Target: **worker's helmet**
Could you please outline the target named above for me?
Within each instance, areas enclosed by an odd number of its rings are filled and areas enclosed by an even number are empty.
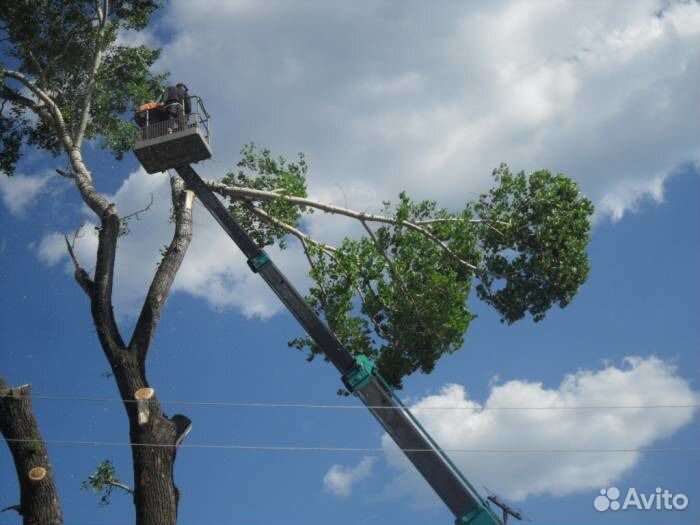
[[[187,86],[183,83],[177,83],[176,86],[177,87],[184,89],[185,91],[189,91],[188,90]]]

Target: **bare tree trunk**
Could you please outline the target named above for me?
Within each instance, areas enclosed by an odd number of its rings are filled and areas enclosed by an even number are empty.
[[[177,415],[170,418],[163,413],[155,393],[147,399],[139,400],[139,393],[145,390],[155,391],[149,387],[135,352],[125,349],[121,349],[116,352],[109,352],[109,358],[119,389],[121,397],[126,400],[124,404],[129,422],[134,477],[133,494],[137,525],[176,525],[179,494],[173,477],[176,448],[189,430],[190,422],[185,416]]]
[[[31,391],[29,384],[14,388],[9,388],[3,378],[0,378],[0,431],[6,440],[13,458],[20,487],[20,504],[12,507],[23,516],[23,525],[63,525],[63,518],[46,446],[40,433],[34,415],[30,397]]]
[[[149,423],[143,426],[131,424],[131,438],[133,443],[147,445],[145,446],[133,446],[132,451],[134,471],[134,500],[136,511],[136,524],[141,525],[176,524],[179,499],[179,492],[174,482],[174,466],[178,436],[176,424],[160,412],[156,417],[151,416]],[[159,446],[148,446],[152,444]]]
[[[101,346],[114,374],[129,422],[134,475],[133,493],[137,525],[176,525],[179,492],[174,483],[173,473],[177,447],[189,431],[191,423],[187,417],[177,414],[170,418],[163,413],[154,390],[149,384],[146,375],[146,358],[172,284],[190,243],[192,232],[192,210],[194,194],[186,189],[180,177],[171,178],[171,190],[175,221],[174,235],[157,269],[145,299],[130,342],[127,346],[121,336],[115,318],[111,301],[115,258],[121,220],[112,204],[101,201],[79,163],[73,162],[77,180],[82,181],[81,193],[86,201],[94,203],[100,212],[101,221],[94,277],[90,278],[77,260],[69,242],[68,248],[75,267],[75,279],[90,299],[92,317]]]

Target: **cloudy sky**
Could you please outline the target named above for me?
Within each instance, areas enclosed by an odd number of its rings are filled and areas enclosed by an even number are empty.
[[[504,160],[515,170],[549,169],[572,176],[596,205],[591,277],[573,304],[538,324],[501,325],[492,311],[474,304],[478,316],[461,351],[442,360],[433,375],[411,377],[401,395],[479,490],[486,486],[522,507],[537,523],[560,523],[573,513],[586,523],[693,523],[700,519],[700,457],[697,447],[700,364],[698,360],[699,145],[700,5],[695,2],[599,2],[545,1],[443,2],[438,9],[425,2],[171,1],[146,33],[124,35],[125,44],[147,43],[164,49],[157,66],[203,97],[212,117],[215,157],[198,168],[207,177],[219,178],[237,161],[239,148],[252,140],[290,158],[303,151],[310,162],[309,193],[320,200],[369,211],[403,191],[456,209],[489,186],[491,170]],[[196,421],[189,444],[213,443],[364,448],[366,453],[273,453],[184,449],[178,456],[177,482],[183,492],[181,523],[452,523],[452,518],[367,414],[357,409],[249,409],[173,406]],[[300,332],[199,205],[195,210],[195,238],[175,285],[151,359],[150,380],[164,399],[352,404],[334,396],[339,381],[325,363],[306,364],[285,342]],[[36,393],[115,397],[89,322],[87,304],[68,273],[63,234],[83,225],[77,251],[88,268],[96,245],[91,219],[66,181],[50,175],[54,164],[41,155],[29,154],[13,179],[0,179],[2,280],[1,369],[12,383],[32,383]],[[121,240],[115,294],[120,323],[128,330],[170,231],[167,175],[146,175],[131,158],[117,164],[94,149],[87,152],[98,185],[125,214],[153,205],[130,224],[131,234]],[[109,509],[96,509],[96,498],[77,489],[98,460],[112,457],[125,480],[130,479],[127,447],[75,447],[52,445],[68,523],[124,524],[132,518],[128,498],[117,495]],[[121,441],[128,438],[119,404],[36,400],[38,416],[46,438]],[[596,513],[591,502],[601,489],[614,485],[653,492],[656,485],[689,495],[689,508],[668,516],[658,513]],[[348,222],[316,214],[303,225],[311,233],[331,241],[356,233]],[[301,288],[306,282],[304,260],[293,241],[288,252],[271,254]],[[0,508],[15,503],[16,483],[11,475],[0,479]],[[0,472],[11,472],[9,453],[0,450]],[[77,358],[85,366],[77,379],[66,363]],[[3,512],[0,524],[15,524],[16,518]],[[66,417],[84,424],[67,427]]]

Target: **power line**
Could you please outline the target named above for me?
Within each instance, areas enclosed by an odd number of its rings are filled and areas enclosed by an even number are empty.
[[[375,453],[399,450],[410,453],[435,452],[431,449],[385,449],[381,447],[319,447],[272,445],[246,445],[221,443],[223,444],[210,443],[212,444],[180,444],[178,448],[207,449],[224,449],[248,451],[265,451],[274,452],[278,451],[293,452],[338,452],[361,453]],[[443,449],[444,452],[455,453],[590,453],[675,453],[700,452],[700,448],[624,448],[602,449],[508,449]],[[171,444],[118,442],[111,441],[73,440],[58,440],[48,439],[43,441],[47,444],[91,446],[127,446],[165,448],[173,448]],[[36,439],[26,438],[10,438],[5,441],[19,443],[36,442]]]
[[[179,400],[159,399],[160,404],[241,408],[328,409],[349,410],[364,410],[368,409],[387,410],[403,410],[403,407],[393,406],[368,406],[356,404],[293,402],[252,402]],[[459,410],[480,411],[557,410],[611,410],[624,409],[671,409],[700,408],[700,404],[692,403],[678,403],[674,404],[610,405],[542,406],[443,406],[407,407],[412,411],[435,410]],[[0,397],[8,397],[41,400],[66,401],[109,402],[136,403],[135,399],[123,399],[116,397],[97,397],[70,395],[33,394],[29,396],[6,394],[0,394]]]
[[[288,519],[284,521],[253,521],[249,520],[243,521],[213,522],[200,522],[180,523],[178,520],[178,525],[296,525],[359,525],[365,523],[375,523],[379,524],[390,523],[397,523],[383,521],[371,522],[366,520],[338,522],[318,521],[314,520],[292,521]],[[573,521],[567,518],[563,518],[559,521],[536,521],[540,525],[562,525],[563,522],[569,525],[590,525],[591,521]],[[646,525],[697,525],[699,521],[681,522],[670,522],[666,521],[657,523],[651,522]],[[401,520],[404,525],[435,525],[435,521],[430,522],[412,521]],[[91,522],[79,522],[67,523],[63,525],[95,525],[100,523],[93,521]],[[101,525],[133,525],[133,523],[124,522],[110,523],[108,522]],[[621,523],[615,522],[619,525],[638,525],[639,522],[632,521],[632,522]],[[380,519],[381,515],[375,517]]]
[[[243,521],[213,522],[200,522],[180,523],[178,520],[178,525],[359,525],[365,523],[377,524],[396,523],[392,521],[368,521],[367,519],[358,521],[333,522],[312,520],[294,521],[288,519],[284,521],[253,521],[249,520]],[[563,522],[569,525],[590,525],[591,521],[573,521],[567,518],[563,518],[558,521],[536,521],[540,525],[562,525]],[[699,521],[681,522],[670,522],[666,521],[657,523],[651,522],[646,525],[697,525]],[[435,525],[435,521],[430,522],[412,521],[401,520],[403,525]],[[67,523],[63,525],[95,525],[100,523],[93,521],[91,522],[79,522]],[[108,522],[101,525],[134,525],[124,522],[110,523]],[[631,522],[621,523],[615,522],[619,525],[638,525],[640,522],[631,521]],[[383,515],[373,516],[371,518],[379,518]]]

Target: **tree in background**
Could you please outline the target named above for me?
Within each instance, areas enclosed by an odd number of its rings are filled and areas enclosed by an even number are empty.
[[[553,305],[566,306],[589,274],[586,252],[592,206],[569,178],[546,171],[512,174],[504,164],[494,171],[494,188],[457,212],[441,208],[433,201],[414,201],[402,192],[394,206],[387,201],[382,212],[374,214],[342,208],[307,198],[306,188],[307,165],[303,157],[290,163],[252,145],[244,147],[239,165],[219,181],[206,181],[210,188],[228,201],[230,212],[262,247],[276,243],[283,249],[289,236],[297,237],[304,248],[313,282],[307,299],[351,352],[375,358],[382,375],[395,387],[401,387],[402,379],[415,371],[430,372],[443,354],[458,350],[473,317],[466,302],[474,284],[477,296],[499,312],[503,321],[510,324],[528,315],[538,322]],[[99,222],[95,270],[89,275],[75,255],[74,240],[66,238],[66,247],[73,263],[75,279],[87,296],[100,345],[111,367],[127,415],[133,462],[133,488],[117,480],[112,463],[101,463],[86,484],[98,490],[119,488],[133,494],[137,524],[176,524],[179,493],[172,479],[176,450],[191,424],[184,415],[166,416],[146,375],[147,355],[171,286],[191,241],[193,194],[176,174],[170,177],[174,232],[154,274],[131,337],[125,340],[113,313],[112,296],[115,257],[128,220],[94,185],[93,175],[82,154],[85,141],[97,141],[119,160],[131,148],[135,130],[129,115],[135,106],[158,95],[167,77],[150,72],[160,52],[143,46],[123,46],[118,38],[124,30],[144,30],[158,5],[149,1],[18,0],[4,3],[0,16],[3,47],[0,125],[0,168],[10,177],[21,156],[37,148],[68,164],[55,170],[70,180]],[[28,524],[62,524],[61,512],[46,449],[33,415],[27,386],[12,389],[0,381],[0,429],[12,452],[20,485],[20,503],[14,507]],[[366,235],[333,246],[304,232],[304,217],[315,210],[359,221]],[[307,336],[289,341],[290,346],[307,350],[309,360],[320,352]]]

